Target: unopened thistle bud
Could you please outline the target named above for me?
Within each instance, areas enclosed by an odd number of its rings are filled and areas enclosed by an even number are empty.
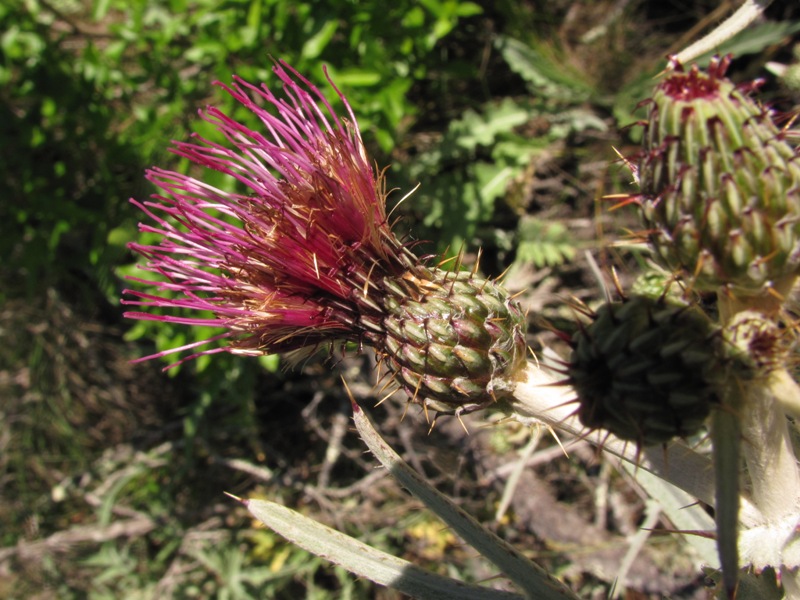
[[[640,201],[649,239],[659,257],[668,268],[680,270],[700,290],[716,290],[720,285],[745,295],[759,295],[767,285],[787,292],[800,270],[800,166],[797,153],[774,123],[768,110],[723,76],[730,60],[715,60],[705,73],[694,66],[687,72],[675,69],[658,85],[651,101],[638,173],[641,194]]]
[[[149,260],[143,268],[159,277],[135,280],[156,288],[155,294],[134,288],[123,303],[159,309],[188,309],[193,315],[143,311],[126,313],[127,317],[177,323],[220,326],[222,333],[208,340],[146,357],[159,356],[223,340],[225,345],[203,349],[189,357],[222,351],[252,355],[318,348],[346,342],[371,345],[394,376],[398,388],[405,389],[413,401],[437,411],[464,413],[489,405],[508,391],[525,361],[525,315],[500,285],[469,273],[450,273],[426,267],[392,232],[387,218],[383,180],[370,164],[352,111],[341,94],[347,117],[338,116],[318,89],[282,62],[274,67],[286,90],[285,98],[236,78],[225,90],[264,124],[263,131],[256,131],[211,107],[201,114],[226,137],[224,145],[198,138],[198,143],[177,143],[172,151],[200,166],[227,174],[240,185],[236,192],[221,190],[192,177],[160,169],[149,170],[148,177],[162,192],[146,202],[132,201],[151,218],[140,230],[158,235],[154,245],[130,244],[131,248]]]
[[[702,312],[672,297],[632,296],[620,301],[607,303],[589,314],[591,322],[581,326],[572,339],[572,350],[566,371],[569,383],[574,387],[578,400],[577,416],[588,429],[605,429],[620,438],[644,445],[664,443],[675,437],[690,437],[702,428],[711,410],[720,400],[716,390],[720,371],[719,348],[722,341],[717,329]]]

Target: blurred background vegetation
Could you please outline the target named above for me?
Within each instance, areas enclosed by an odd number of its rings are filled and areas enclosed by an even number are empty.
[[[396,598],[323,563],[253,525],[221,492],[269,497],[434,570],[475,581],[492,572],[373,466],[349,428],[347,403],[338,381],[343,374],[369,406],[373,374],[369,357],[346,357],[333,366],[318,360],[287,371],[276,357],[248,360],[218,355],[163,374],[160,363],[130,364],[130,359],[206,336],[168,324],[125,322],[118,299],[136,260],[126,249],[140,217],[127,200],[150,194],[142,172],[152,164],[179,170],[190,168],[167,152],[169,141],[203,130],[195,111],[209,103],[237,111],[213,81],[229,82],[233,74],[273,84],[272,58],[286,60],[338,101],[323,75],[322,64],[351,103],[376,165],[389,167],[390,205],[418,184],[422,185],[401,207],[401,228],[421,240],[424,253],[483,252],[482,268],[488,276],[510,269],[506,282],[534,314],[558,320],[566,294],[590,297],[597,292],[582,256],[584,249],[623,267],[635,259],[603,248],[626,223],[597,202],[603,195],[625,189],[630,176],[617,164],[612,145],[628,156],[635,151],[637,109],[669,52],[675,52],[733,11],[736,2],[615,0],[399,0],[392,2],[337,0],[7,0],[0,7],[0,500],[0,598]],[[611,589],[608,549],[624,553],[624,537],[641,516],[643,504],[632,485],[601,465],[589,451],[565,459],[545,446],[528,483],[533,486],[493,528],[563,576],[586,597]],[[416,466],[484,520],[491,521],[508,474],[507,465],[527,443],[527,431],[511,424],[481,429],[482,415],[468,421],[472,436],[446,423],[429,436],[424,418],[398,400],[374,409],[382,430]],[[789,64],[800,23],[796,2],[774,2],[767,19],[730,43],[737,77],[769,76],[768,65]],[[678,565],[666,534],[643,559],[636,598],[663,591],[688,599],[703,587],[691,565]],[[798,95],[773,76],[764,87],[775,107],[793,111]],[[555,513],[584,525],[555,530]]]

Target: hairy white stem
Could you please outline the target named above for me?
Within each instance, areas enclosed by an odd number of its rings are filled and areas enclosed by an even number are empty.
[[[800,422],[800,387],[789,372],[785,368],[771,374],[771,378],[770,387],[774,395],[774,399],[786,413],[792,417],[796,423]]]
[[[742,558],[757,568],[772,566],[781,568],[787,598],[800,598],[800,587],[798,580],[798,567],[800,563],[800,540],[797,533],[800,522],[800,473],[792,445],[785,410],[786,405],[796,405],[800,389],[788,373],[781,369],[771,374],[766,381],[749,385],[747,402],[742,411],[742,451],[748,471],[752,500],[764,516],[764,523],[742,532],[740,543]]]
[[[776,373],[765,385],[751,385],[750,396],[742,414],[743,452],[752,486],[752,499],[768,521],[775,521],[797,512],[800,495],[800,477],[789,434],[788,423],[781,405],[778,401],[780,392],[794,392],[798,386],[787,387],[785,378]]]
[[[800,600],[800,572],[796,569],[789,569],[785,567],[781,569],[781,582],[783,586],[785,594],[785,600]]]

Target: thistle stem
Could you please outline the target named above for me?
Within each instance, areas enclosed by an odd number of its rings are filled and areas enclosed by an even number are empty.
[[[744,563],[759,569],[772,566],[779,570],[787,599],[800,599],[800,557],[794,549],[798,543],[797,526],[800,503],[800,474],[790,435],[787,413],[796,418],[800,413],[800,387],[786,368],[778,368],[755,380],[739,382],[730,395],[738,397],[738,402],[729,405],[729,409],[735,412],[740,423],[741,439],[740,449],[747,468],[749,487],[753,504],[763,516],[762,522],[744,526],[740,534],[739,545]],[[732,323],[738,312],[754,308],[773,318],[779,313],[775,301],[763,303],[738,302],[719,294],[720,317],[723,323]],[[775,298],[783,298],[786,294],[778,294]]]
[[[794,419],[796,423],[800,422],[800,386],[786,369],[781,369],[771,374],[770,389],[773,394],[775,400],[782,410]]]
[[[789,401],[797,407],[799,387],[784,370],[771,373],[765,385],[750,385],[748,403],[743,407],[742,424],[743,443],[742,449],[752,485],[752,500],[769,521],[777,521],[797,511],[800,494],[800,475],[790,439],[787,419],[784,413],[784,407]]]
[[[740,542],[743,559],[757,569],[772,565],[780,572],[786,600],[800,600],[800,572],[797,567],[800,560],[796,553],[798,512],[800,508],[800,474],[791,441],[788,423],[785,413],[788,404],[796,408],[800,394],[800,388],[787,372],[782,369],[770,374],[765,382],[750,384],[746,403],[742,410],[742,451],[748,471],[753,502],[764,516],[764,523],[759,527],[742,531]]]

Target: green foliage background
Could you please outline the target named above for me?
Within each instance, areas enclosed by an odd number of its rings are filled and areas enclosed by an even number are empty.
[[[633,110],[656,71],[673,32],[634,31],[645,2],[631,2],[631,15],[596,44],[568,44],[563,18],[579,2],[466,2],[454,0],[300,0],[8,0],[0,5],[0,352],[1,492],[2,546],[14,546],[35,522],[42,537],[84,522],[108,523],[116,503],[159,518],[160,528],[127,544],[110,541],[79,555],[80,568],[46,560],[38,579],[0,579],[0,596],[21,598],[46,587],[60,597],[119,597],[120,590],[151,590],[218,489],[205,490],[201,465],[214,452],[235,450],[246,456],[261,456],[264,392],[292,383],[294,376],[279,371],[277,358],[243,362],[226,355],[194,361],[164,377],[154,364],[131,368],[128,359],[205,337],[209,333],[162,324],[123,322],[118,299],[135,262],[125,245],[136,237],[137,213],[127,200],[149,196],[143,170],[152,164],[184,171],[190,169],[167,152],[168,142],[204,129],[195,111],[210,102],[247,119],[212,82],[240,77],[272,83],[271,59],[283,59],[317,83],[335,105],[339,98],[326,82],[322,64],[352,105],[376,164],[393,166],[388,174],[394,202],[420,182],[422,187],[403,206],[405,226],[415,237],[430,240],[426,253],[489,250],[488,268],[496,275],[513,263],[553,268],[573,258],[581,245],[562,225],[539,218],[522,191],[535,175],[532,166],[556,157],[560,165],[611,159],[608,131],[633,120]],[[356,597],[369,597],[369,586],[339,573],[322,585],[315,577],[321,563],[283,545],[267,532],[232,532],[221,544],[193,554],[204,575],[180,591],[187,597],[202,597],[213,584],[230,597],[297,597],[299,588],[310,597],[325,597],[331,588]],[[591,217],[594,196],[622,183],[607,178],[595,186],[566,188],[549,199],[556,207],[569,205]],[[89,509],[71,477],[103,478],[124,472]],[[741,51],[756,53],[796,31],[796,22],[780,30],[760,30]],[[716,2],[696,2],[693,11],[672,22],[676,31],[684,30]],[[269,570],[258,566],[267,553],[273,562]],[[386,544],[399,543],[395,533],[384,534]],[[124,454],[126,443],[145,451]]]

